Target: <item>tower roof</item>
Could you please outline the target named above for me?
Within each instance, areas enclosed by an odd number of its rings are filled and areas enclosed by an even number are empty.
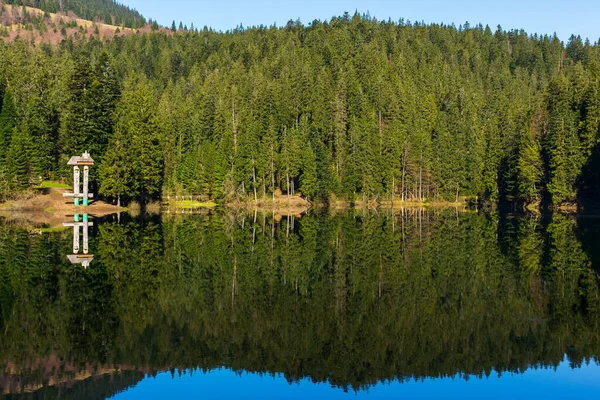
[[[93,166],[94,164],[94,160],[93,160],[88,152],[84,152],[81,156],[75,156],[71,157],[67,164],[67,165],[72,166]]]

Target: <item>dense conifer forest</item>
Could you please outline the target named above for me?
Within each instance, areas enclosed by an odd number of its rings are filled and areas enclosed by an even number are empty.
[[[227,33],[182,26],[174,32],[163,29],[105,39],[94,36],[65,37],[58,45],[33,44],[22,38],[0,45],[0,192],[5,199],[43,179],[72,179],[65,163],[70,156],[88,149],[99,163],[93,177],[98,191],[103,197],[147,200],[171,194],[196,194],[221,202],[269,198],[278,191],[320,202],[370,200],[452,201],[466,197],[483,202],[508,202],[517,206],[575,204],[587,209],[598,199],[599,187],[600,47],[573,35],[565,44],[556,37],[465,23],[459,27],[404,21],[377,21],[368,15],[346,14],[327,21],[289,22],[285,27],[240,27]]]

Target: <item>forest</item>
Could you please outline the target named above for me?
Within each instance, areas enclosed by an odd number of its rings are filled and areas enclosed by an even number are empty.
[[[18,6],[24,6],[36,8],[45,12],[56,13],[60,12],[65,13],[72,12],[80,18],[92,21],[100,20],[107,24],[114,25],[122,25],[129,28],[142,28],[146,23],[144,17],[134,10],[114,0],[2,0],[3,3]]]
[[[578,221],[557,213],[545,217],[508,218],[504,215],[417,209],[400,213],[366,211],[361,209],[331,215],[314,211],[300,219],[291,216],[273,217],[271,213],[213,213],[209,215],[165,215],[151,219],[111,218],[95,220],[90,247],[95,259],[87,270],[69,263],[72,244],[71,230],[36,235],[13,223],[0,221],[0,386],[19,394],[25,386],[71,378],[77,371],[131,371],[134,381],[161,371],[210,370],[223,367],[241,371],[284,375],[291,383],[306,378],[348,390],[364,390],[379,382],[459,376],[464,379],[477,379],[493,374],[522,373],[530,368],[551,368],[562,362],[566,353],[573,368],[594,361],[600,349],[600,303],[597,270],[597,221],[590,219]],[[595,222],[595,230],[585,226]]]
[[[263,26],[216,32],[208,28],[154,29],[129,35],[65,37],[58,45],[32,43],[23,38],[0,44],[0,198],[12,199],[43,179],[71,181],[65,161],[74,154],[89,150],[99,166],[93,169],[94,191],[106,199],[151,201],[169,195],[199,195],[219,202],[267,200],[280,192],[288,196],[301,195],[310,202],[327,204],[333,201],[355,202],[360,200],[429,202],[468,199],[480,203],[547,208],[568,204],[590,211],[600,203],[599,133],[600,101],[600,47],[574,35],[565,44],[556,37],[465,23],[459,26],[376,20],[368,14],[344,14],[326,21],[291,21],[283,27]]]

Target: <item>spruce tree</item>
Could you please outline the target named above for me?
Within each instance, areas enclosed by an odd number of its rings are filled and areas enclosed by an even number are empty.
[[[99,193],[104,196],[117,198],[117,205],[121,207],[121,200],[122,196],[127,195],[131,196],[135,195],[135,181],[134,170],[132,167],[130,153],[128,150],[130,144],[123,130],[118,129],[112,137],[107,150],[99,167],[99,173],[100,183]]]
[[[17,114],[12,93],[9,89],[5,93],[2,104],[2,108],[0,114],[0,164],[3,164],[7,151],[10,146],[12,133],[17,123]]]
[[[26,122],[22,122],[19,127],[15,127],[13,130],[11,141],[6,157],[6,172],[9,188],[14,191],[21,191],[28,188],[30,180],[33,176],[36,157],[33,151],[33,145],[31,135],[28,126]]]
[[[316,199],[318,192],[318,181],[316,157],[310,142],[305,144],[302,166],[302,174],[300,178],[300,189],[303,195],[310,201]]]
[[[103,167],[103,176],[106,177],[111,168],[117,168],[119,172],[115,182],[110,182],[103,190],[113,196],[124,195],[132,196],[140,195],[143,203],[148,197],[158,194],[162,188],[163,170],[163,160],[158,127],[156,119],[156,108],[153,92],[144,78],[132,74],[126,81],[122,96],[118,105],[115,129],[115,137],[111,141],[110,152],[107,156],[108,160],[102,164],[109,164],[112,159],[116,165]],[[123,154],[126,150],[128,154]]]

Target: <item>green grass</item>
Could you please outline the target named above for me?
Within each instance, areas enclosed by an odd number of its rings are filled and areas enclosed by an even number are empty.
[[[71,186],[67,184],[62,183],[55,181],[44,181],[40,184],[39,188],[52,188],[67,189],[71,188]]]
[[[41,233],[45,233],[60,232],[68,229],[71,227],[53,227],[51,228],[41,228]]]

